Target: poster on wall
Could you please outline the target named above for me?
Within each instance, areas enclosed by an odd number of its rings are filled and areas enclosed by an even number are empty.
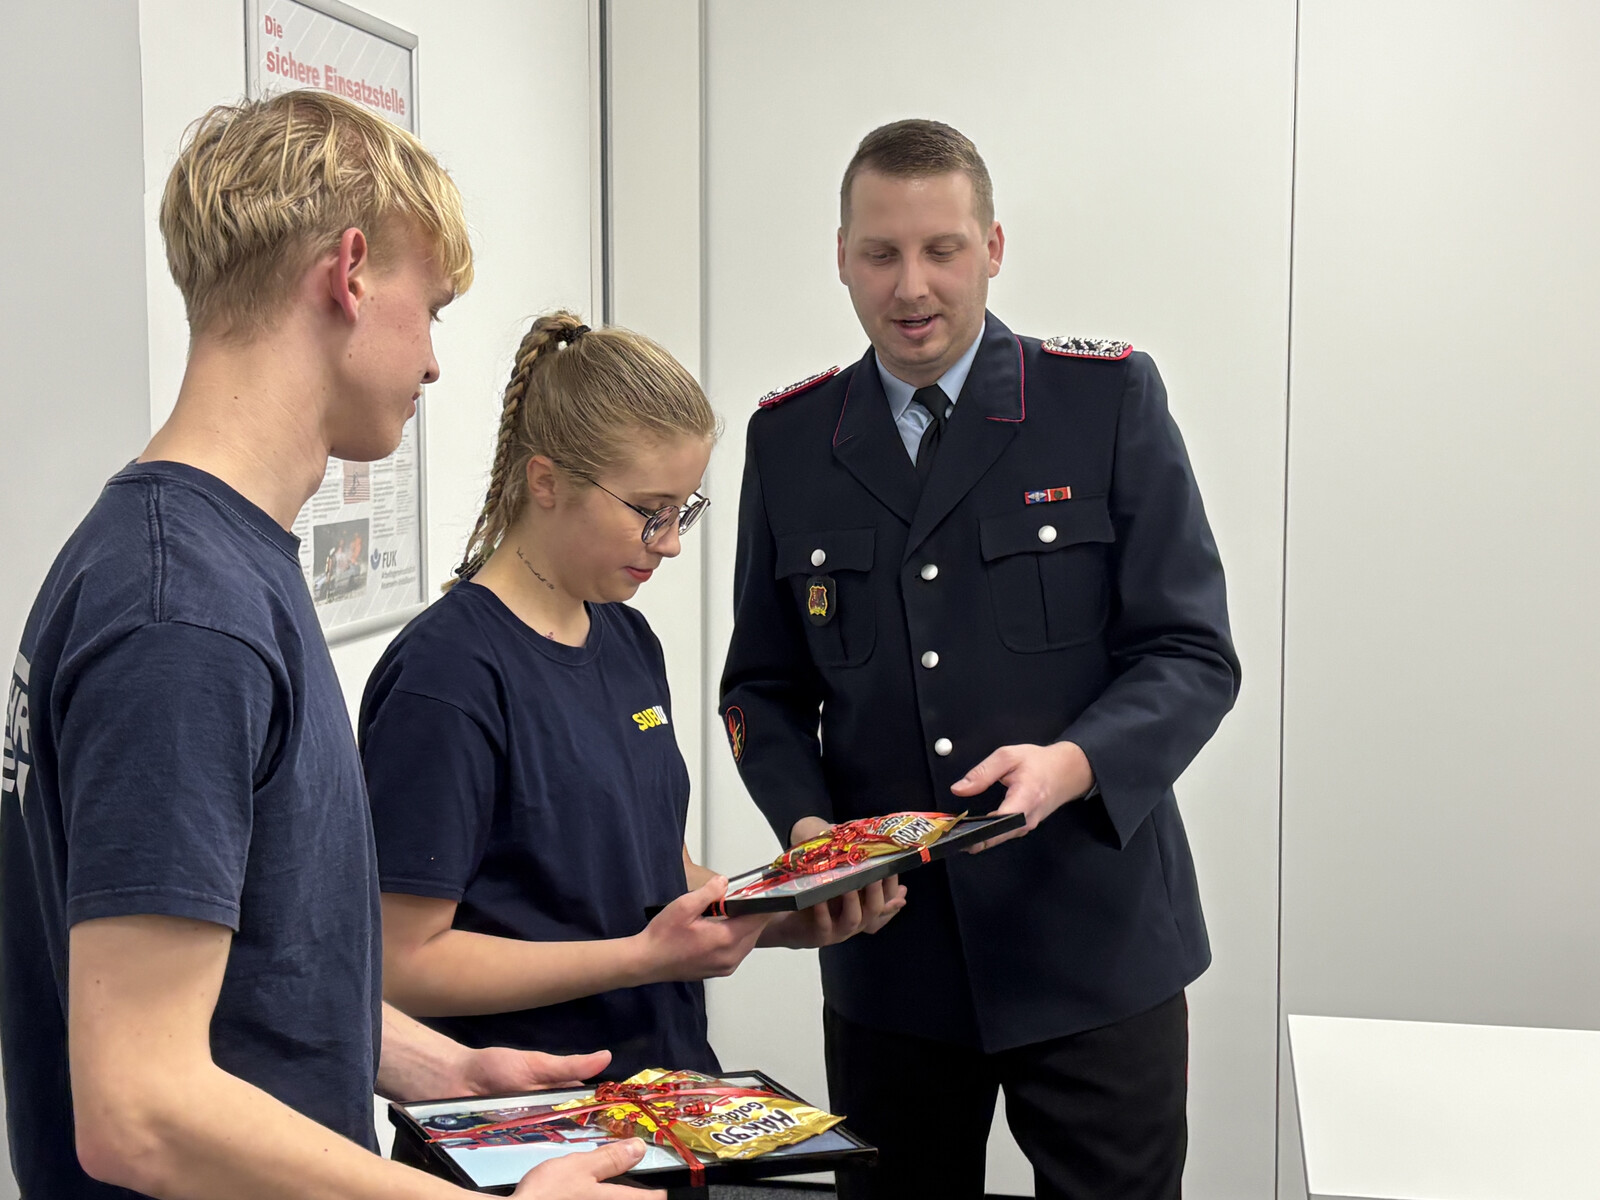
[[[426,499],[422,400],[416,413],[406,425],[399,448],[390,457],[370,464],[330,459],[322,484],[301,511],[292,529],[300,539],[300,564],[330,644],[402,623],[421,610],[429,599],[426,571]],[[326,90],[359,104],[417,134],[417,37],[336,0],[245,0],[247,85],[251,97],[261,97],[300,87]]]

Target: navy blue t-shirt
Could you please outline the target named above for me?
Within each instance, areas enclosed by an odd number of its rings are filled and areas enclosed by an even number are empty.
[[[25,1197],[127,1197],[135,1194],[91,1182],[76,1162],[66,1046],[67,930],[81,920],[130,915],[165,915],[216,923],[235,931],[210,1033],[217,1065],[359,1144],[376,1148],[371,1105],[381,1030],[381,956],[376,865],[360,766],[340,688],[298,563],[298,540],[217,478],[182,464],[132,465],[114,477],[59,555],[30,613],[10,683],[0,813],[0,1021],[12,1163]]]
[[[590,605],[591,628],[584,647],[569,647],[532,631],[487,588],[463,582],[405,627],[376,666],[363,699],[359,728],[384,891],[456,901],[455,929],[540,942],[616,938],[641,931],[645,906],[671,900],[685,891],[682,850],[690,781],[674,735],[662,649],[641,614],[621,604]],[[669,982],[624,989],[514,1013],[430,1019],[429,1023],[461,1042],[573,1053],[609,1047],[614,1055],[606,1077],[623,1078],[645,1067],[719,1069],[707,1040],[703,988],[699,983]]]

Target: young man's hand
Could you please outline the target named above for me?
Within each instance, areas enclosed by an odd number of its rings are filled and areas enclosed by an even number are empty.
[[[605,1145],[593,1152],[575,1153],[543,1164],[526,1174],[512,1195],[527,1200],[666,1200],[664,1191],[642,1191],[629,1186],[606,1184],[600,1181],[619,1175],[637,1164],[645,1153],[645,1143],[636,1137]]]
[[[494,1095],[578,1085],[602,1071],[610,1063],[611,1053],[605,1050],[575,1055],[557,1055],[499,1047],[481,1049],[466,1049],[462,1057],[460,1089],[451,1095]]]
[[[464,1046],[386,1004],[384,1008],[384,1035],[377,1090],[384,1097],[408,1102],[471,1095],[495,1095],[577,1085],[602,1071],[612,1059],[609,1050],[562,1056],[500,1047],[477,1049]]]

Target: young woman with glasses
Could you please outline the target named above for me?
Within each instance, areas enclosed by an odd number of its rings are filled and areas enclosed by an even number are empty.
[[[694,378],[660,346],[626,329],[590,329],[566,311],[538,319],[521,343],[507,390],[485,504],[447,594],[404,629],[377,664],[363,698],[359,731],[372,808],[382,888],[385,993],[390,1002],[473,1046],[504,1045],[549,1051],[611,1048],[610,1079],[650,1066],[717,1070],[707,1038],[702,978],[730,974],[755,945],[817,946],[880,927],[904,904],[904,890],[892,881],[800,914],[722,919],[702,915],[724,892],[727,880],[692,862],[683,841],[690,779],[675,740],[662,648],[643,617],[624,603],[671,557],[709,502],[697,492],[716,436],[716,417]],[[646,906],[667,905],[646,924]]]

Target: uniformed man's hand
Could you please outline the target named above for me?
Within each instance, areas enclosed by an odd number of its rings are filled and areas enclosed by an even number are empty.
[[[859,933],[876,933],[905,906],[907,889],[894,875],[855,891],[847,893],[820,904],[775,918],[762,933],[758,945],[797,948],[815,948],[841,942]]]
[[[1024,826],[974,846],[968,852],[974,854],[1030,832],[1064,804],[1087,794],[1094,785],[1094,773],[1082,749],[1069,741],[1047,745],[1019,744],[999,748],[972,769],[950,789],[961,798],[975,797],[998,783],[1006,788],[1005,798],[995,814],[1021,813],[1027,818]]]
[[[808,816],[800,819],[792,826],[789,841],[791,847],[827,833],[833,827],[829,822],[818,816]]]

